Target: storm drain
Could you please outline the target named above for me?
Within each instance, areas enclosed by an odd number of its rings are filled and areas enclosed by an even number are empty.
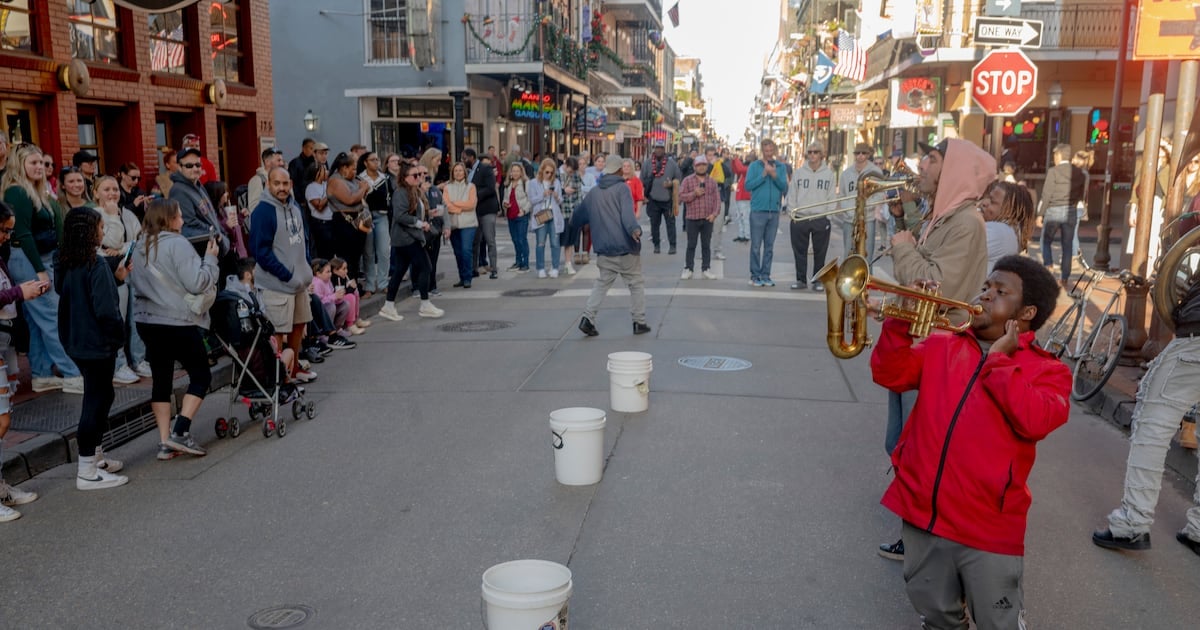
[[[505,329],[514,326],[514,322],[499,320],[475,320],[477,321],[454,322],[439,325],[438,329],[444,332],[461,333],[468,333],[487,332]]]
[[[315,615],[315,610],[307,606],[299,605],[286,605],[265,609],[254,613],[248,620],[249,627],[258,630],[273,630],[295,628],[303,625]]]
[[[557,289],[547,288],[534,288],[530,289],[516,289],[503,292],[501,295],[505,297],[516,297],[520,298],[537,297],[548,297],[557,293]]]
[[[721,356],[687,356],[679,358],[678,363],[683,366],[694,369],[709,371],[738,371],[748,369],[752,367],[752,363],[746,360],[737,358]]]

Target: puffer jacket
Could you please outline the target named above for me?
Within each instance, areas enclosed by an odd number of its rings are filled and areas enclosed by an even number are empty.
[[[1019,347],[1012,355],[983,353],[973,331],[957,334],[933,334],[917,344],[908,333],[908,322],[889,318],[885,323],[870,362],[874,381],[895,393],[919,388],[917,401],[891,456],[896,476],[880,502],[907,522],[940,537],[986,552],[1023,556],[1027,513],[1032,500],[1027,481],[1035,460],[1037,442],[1068,421],[1071,375],[1067,366],[1034,344],[1034,331],[1020,334]]]

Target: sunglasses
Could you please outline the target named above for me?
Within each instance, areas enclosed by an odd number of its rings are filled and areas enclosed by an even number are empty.
[[[125,174],[125,177],[129,178],[130,180],[135,182],[140,180],[141,179],[140,175],[133,175]]]
[[[200,168],[202,163],[196,162],[191,163],[179,163],[179,168],[185,168],[189,169],[194,168]]]
[[[870,155],[870,152],[856,151],[853,153],[856,155]]]
[[[811,150],[807,152],[809,155],[816,154],[818,155],[822,153],[822,151],[816,150]]]

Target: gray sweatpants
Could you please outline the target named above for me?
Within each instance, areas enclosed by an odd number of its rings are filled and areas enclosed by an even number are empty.
[[[985,552],[936,536],[905,522],[903,526],[903,539],[905,546],[904,577],[910,602],[921,616],[926,630],[968,630],[968,608],[978,630],[1025,630],[1023,599],[1023,557]]]
[[[1151,362],[1139,385],[1133,417],[1122,502],[1108,517],[1113,536],[1124,537],[1149,532],[1161,488],[1166,456],[1182,417],[1200,397],[1200,337],[1175,338]],[[1194,497],[1195,504],[1187,512],[1186,534],[1193,540],[1200,540],[1200,483]]]
[[[599,275],[594,284],[583,315],[594,322],[599,308],[608,291],[619,275],[624,280],[631,294],[631,313],[635,323],[646,324],[646,314],[644,284],[641,268],[641,255],[627,254],[622,256],[597,256],[597,266]]]

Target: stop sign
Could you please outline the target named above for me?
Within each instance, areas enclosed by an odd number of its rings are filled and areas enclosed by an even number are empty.
[[[996,116],[1013,116],[1024,108],[1036,95],[1038,69],[1020,49],[992,50],[972,70],[972,87],[974,100],[986,114]]]

